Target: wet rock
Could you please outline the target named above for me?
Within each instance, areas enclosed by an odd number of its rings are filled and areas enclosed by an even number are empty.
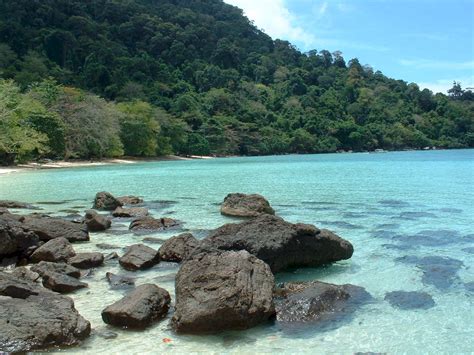
[[[67,239],[72,242],[83,241],[89,241],[89,235],[86,226],[62,219],[50,217],[29,215],[21,217],[20,220],[24,229],[34,232],[43,241],[47,241],[53,239],[62,237]]]
[[[33,252],[31,256],[31,261],[37,263],[41,261],[60,262],[65,261],[76,254],[70,242],[66,239],[61,237],[61,238],[52,239],[44,244]]]
[[[342,319],[351,315],[361,306],[371,301],[372,297],[364,288],[348,284],[344,285],[337,285],[316,281],[309,282],[291,282],[283,284],[275,291],[275,303],[277,318],[277,322],[284,326],[296,326],[310,323],[313,327],[317,324],[320,326],[335,326],[331,322]]]
[[[178,333],[210,333],[233,329],[246,329],[268,320],[274,313],[273,297],[274,278],[268,265],[246,251],[224,251],[196,254],[184,261],[176,277],[176,302],[175,313],[172,319],[172,326]]]
[[[16,277],[21,279],[25,279],[29,281],[36,282],[41,277],[40,274],[31,270],[24,266],[20,267],[14,268],[11,274]]]
[[[11,352],[25,352],[37,349],[44,349],[55,346],[69,346],[76,345],[90,334],[90,324],[75,310],[73,301],[68,297],[62,296],[41,287],[34,283],[20,279],[0,271],[0,296],[4,296],[0,303],[0,351]]]
[[[136,196],[128,195],[130,196],[125,196],[117,197],[117,200],[124,205],[134,205],[143,203],[143,199],[140,198]]]
[[[40,244],[39,237],[35,233],[24,228],[21,222],[19,222],[12,214],[4,214],[0,216],[0,258],[10,255],[25,256],[29,256]]]
[[[36,208],[30,204],[16,201],[10,200],[0,200],[0,207],[4,208],[19,209],[39,209],[37,208]]]
[[[116,259],[120,258],[119,257],[119,255],[115,252],[113,252],[108,254],[104,257],[104,261],[108,261]]]
[[[128,294],[122,299],[107,307],[102,312],[102,318],[105,323],[117,326],[132,328],[144,328],[150,325],[155,321],[165,317],[168,311],[170,302],[170,296],[167,291],[153,284],[145,284],[139,286]]]
[[[114,339],[118,337],[118,334],[114,332],[107,330],[96,330],[95,333],[98,336],[102,338],[107,340]]]
[[[42,276],[48,273],[58,273],[67,275],[78,279],[81,275],[81,271],[77,268],[73,266],[69,265],[65,263],[58,263],[52,262],[42,261],[37,264],[32,265],[30,269],[35,272]]]
[[[165,217],[157,219],[152,217],[148,216],[147,217],[143,217],[133,220],[128,228],[133,231],[160,231],[179,227],[180,223],[173,219]]]
[[[250,194],[250,195],[239,193],[233,193],[227,195],[224,200],[221,206],[221,214],[230,216],[245,217],[255,217],[261,214],[267,214],[274,215],[275,212],[268,202],[263,196],[256,194]]]
[[[409,291],[411,292],[403,291],[394,291],[386,293],[386,294],[384,299],[389,302],[392,306],[396,308],[405,310],[416,309],[428,309],[434,307],[435,303],[431,295],[425,292]]]
[[[127,248],[126,252],[123,256],[119,258],[119,263],[124,269],[133,271],[145,269],[150,268],[160,262],[158,251],[142,244],[136,244]]]
[[[111,194],[107,192],[98,192],[95,197],[92,209],[103,210],[113,211],[118,207],[124,206],[123,205],[123,204]]]
[[[162,244],[168,240],[166,239],[159,238],[153,237],[146,237],[142,239],[143,242],[155,244]]]
[[[215,248],[222,250],[246,250],[268,264],[274,273],[283,270],[289,267],[318,266],[350,258],[353,252],[353,246],[347,241],[327,230],[320,230],[312,225],[302,224],[292,224],[279,217],[265,214],[238,224],[227,224],[211,232],[209,236],[203,240],[199,248],[203,250]]]
[[[184,233],[177,236],[172,237],[163,243],[159,250],[160,258],[161,260],[171,262],[180,262],[183,260],[198,246],[199,242],[192,234],[188,233]]]
[[[85,212],[84,223],[88,226],[88,230],[93,232],[102,231],[109,229],[111,226],[111,221],[110,219],[99,214],[95,211],[93,210],[89,210]]]
[[[134,287],[136,278],[134,278],[121,275],[117,275],[110,272],[106,272],[106,278],[108,282],[112,289],[118,289],[125,288]]]
[[[96,246],[96,247],[100,249],[120,249],[120,247],[115,245],[104,243],[99,243],[94,245]]]
[[[143,207],[133,207],[129,208],[117,207],[112,214],[115,217],[121,217],[125,218],[136,217],[143,217],[148,216],[148,209]]]
[[[88,269],[96,267],[103,265],[104,259],[104,254],[97,252],[88,252],[84,253],[78,253],[73,257],[68,260],[69,264],[79,269]]]
[[[88,286],[87,284],[82,282],[75,278],[62,273],[52,272],[47,272],[42,275],[43,281],[42,279],[43,286],[56,292],[63,293],[69,293],[74,291],[78,289],[84,288]]]

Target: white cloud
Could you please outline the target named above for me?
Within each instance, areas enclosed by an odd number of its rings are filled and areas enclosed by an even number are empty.
[[[422,89],[426,88],[436,93],[440,93],[447,94],[447,90],[453,87],[453,81],[461,83],[463,89],[470,88],[474,88],[474,76],[470,77],[463,77],[451,79],[443,79],[437,80],[433,82],[423,82],[417,83],[421,90]]]
[[[422,59],[415,59],[411,60],[407,59],[402,59],[398,62],[402,65],[412,67],[418,69],[438,69],[461,70],[468,70],[474,68],[474,61],[456,62],[445,61]]]

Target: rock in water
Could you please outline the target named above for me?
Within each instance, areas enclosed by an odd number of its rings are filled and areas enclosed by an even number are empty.
[[[73,257],[68,260],[69,264],[79,269],[88,269],[101,266],[104,261],[104,254],[97,252],[87,252],[85,253],[78,253]]]
[[[216,251],[218,252],[195,254],[184,261],[176,277],[176,309],[171,323],[178,333],[210,333],[233,329],[246,329],[266,321],[275,313],[273,299],[274,277],[268,265],[246,251]]]
[[[175,262],[180,262],[186,258],[199,244],[199,242],[192,234],[188,233],[184,233],[177,236],[175,236],[165,241],[159,250],[160,258],[162,261]]]
[[[130,196],[125,196],[117,197],[117,200],[124,205],[134,205],[138,204],[143,203],[143,199],[140,198],[136,196],[128,195]]]
[[[42,276],[47,273],[58,273],[67,275],[78,279],[81,275],[81,271],[77,268],[73,266],[69,265],[65,263],[59,263],[42,261],[39,263],[31,266],[30,270],[37,273]]]
[[[34,207],[30,204],[16,201],[8,200],[0,200],[0,207],[4,208],[23,209],[34,209]]]
[[[158,231],[165,230],[178,227],[180,225],[179,222],[173,219],[164,217],[162,218],[156,219],[152,217],[149,216],[145,217],[138,218],[132,221],[129,227],[130,230],[137,231]]]
[[[246,250],[268,264],[274,273],[283,270],[289,267],[316,266],[350,258],[353,253],[353,246],[347,241],[327,230],[320,230],[313,225],[301,224],[292,224],[279,217],[265,214],[238,224],[227,224],[211,232],[209,236],[205,238],[198,249],[217,248],[223,250]]]
[[[115,217],[121,217],[125,218],[134,217],[144,217],[148,215],[148,209],[143,207],[133,207],[129,208],[117,207],[112,214]]]
[[[73,301],[68,297],[62,296],[41,287],[31,282],[19,279],[0,271],[0,294],[1,298],[0,305],[0,352],[25,352],[37,349],[46,349],[53,346],[67,346],[76,345],[90,334],[90,324],[75,310]]]
[[[112,211],[119,207],[123,206],[123,204],[111,194],[107,192],[98,192],[95,197],[94,201],[93,208],[99,210],[105,210]]]
[[[63,237],[72,242],[83,241],[89,241],[89,235],[86,226],[76,223],[58,218],[43,216],[23,216],[19,219],[22,223],[22,227],[26,230],[31,231],[38,235],[41,240],[46,241],[57,238]]]
[[[53,262],[60,262],[65,261],[76,254],[71,244],[67,239],[63,238],[57,238],[49,241],[37,249],[35,251],[31,256],[31,260],[34,262],[46,261]]]
[[[88,230],[93,232],[102,231],[109,229],[111,226],[111,221],[110,219],[99,214],[93,210],[87,210],[85,214],[84,221],[88,228]]]
[[[69,276],[65,274],[54,272],[47,272],[42,275],[43,279],[43,286],[56,292],[63,293],[68,293],[74,291],[78,289],[87,287],[88,285],[84,283],[73,277]]]
[[[263,196],[256,194],[252,194],[248,195],[240,193],[233,193],[227,195],[224,200],[221,206],[221,214],[225,215],[241,217],[255,217],[262,214],[267,214],[274,215],[275,212],[268,202]]]
[[[170,296],[167,291],[153,284],[145,284],[139,286],[128,294],[122,299],[107,307],[102,312],[102,318],[105,323],[117,326],[133,328],[145,328],[155,321],[164,317],[168,312],[170,301]]]
[[[431,295],[425,292],[409,291],[394,291],[386,293],[385,298],[393,307],[405,310],[416,309],[428,309],[434,307],[435,303]]]
[[[142,244],[136,244],[128,247],[126,252],[123,256],[119,258],[119,263],[124,269],[133,271],[137,270],[149,268],[160,262],[158,251]]]
[[[114,274],[110,272],[106,272],[106,278],[112,289],[116,289],[133,287],[135,284],[135,278],[119,275]]]

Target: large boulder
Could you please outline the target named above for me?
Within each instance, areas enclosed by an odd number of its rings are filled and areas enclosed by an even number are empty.
[[[105,323],[117,326],[132,328],[144,328],[152,324],[153,322],[166,316],[169,308],[170,300],[170,296],[167,291],[153,284],[144,284],[139,286],[117,302],[105,308],[102,312],[102,318]]]
[[[44,244],[33,252],[31,256],[31,261],[37,263],[41,261],[58,262],[62,262],[74,256],[75,252],[71,244],[67,239],[63,238],[57,238],[49,241]]]
[[[129,196],[123,196],[115,198],[123,205],[134,205],[143,203],[143,199],[142,199],[139,197],[131,195],[127,195]]]
[[[278,323],[282,325],[291,326],[307,324],[316,325],[327,325],[333,321],[342,319],[343,317],[352,315],[360,306],[368,302],[373,298],[370,295],[364,288],[348,284],[342,285],[337,285],[316,281],[309,282],[291,282],[283,284],[276,290],[275,295],[276,318]]]
[[[90,334],[90,323],[83,318],[75,309],[72,299],[47,290],[32,282],[17,278],[12,275],[0,272],[0,315],[0,352],[26,352],[37,349],[45,349],[55,346],[69,346],[76,345]]]
[[[85,213],[84,222],[87,226],[88,230],[93,232],[102,231],[109,229],[111,226],[111,220],[108,218],[97,213],[96,211],[92,210],[87,210]]]
[[[56,292],[63,293],[69,293],[74,291],[78,289],[87,287],[87,284],[80,281],[76,278],[67,275],[62,273],[52,272],[47,272],[42,275],[42,280],[43,286]]]
[[[7,213],[0,215],[0,259],[5,256],[11,255],[22,256],[29,256],[40,244],[40,240],[37,234],[24,228],[21,222],[20,222],[10,214]]]
[[[165,241],[159,249],[160,260],[164,261],[173,262],[180,262],[186,258],[199,244],[199,241],[190,233],[185,233],[175,236]]]
[[[198,249],[217,248],[221,250],[246,250],[268,264],[274,273],[290,267],[318,266],[345,259],[349,259],[353,253],[353,246],[347,241],[327,230],[320,230],[313,225],[301,224],[293,224],[285,221],[280,217],[264,214],[253,219],[237,224],[227,224],[211,232],[209,236],[205,238]]]
[[[150,268],[156,264],[160,262],[158,251],[142,244],[136,244],[128,247],[126,252],[123,256],[119,258],[119,263],[124,269],[133,271],[138,270]]]
[[[69,259],[68,262],[71,265],[79,269],[88,269],[98,267],[104,264],[104,255],[99,252],[85,252],[83,253],[78,253],[74,256]]]
[[[267,214],[274,215],[275,212],[268,202],[263,196],[256,194],[251,194],[233,193],[227,195],[224,200],[220,208],[221,214],[230,216],[245,217],[255,217],[262,214]]]
[[[246,329],[268,320],[275,313],[273,301],[274,277],[268,265],[246,251],[215,251],[217,252],[195,254],[184,261],[176,277],[176,305],[172,325],[178,333],[209,333],[235,329]]]
[[[115,217],[121,217],[125,218],[136,217],[143,217],[148,216],[148,209],[144,207],[133,207],[129,208],[117,207],[112,214]]]
[[[46,241],[57,238],[63,237],[72,242],[85,241],[89,241],[89,235],[86,226],[76,223],[58,218],[49,217],[40,215],[22,216],[19,219],[24,229],[34,232],[42,241]]]
[[[95,197],[93,205],[93,208],[99,210],[105,210],[112,211],[119,207],[123,206],[122,202],[121,202],[108,192],[98,192]]]
[[[37,264],[31,265],[31,271],[35,272],[42,276],[48,273],[58,273],[67,275],[78,279],[81,275],[81,271],[77,268],[73,266],[69,265],[65,263],[60,263],[52,262],[42,261]]]
[[[179,227],[180,223],[173,219],[165,217],[157,219],[150,216],[142,217],[136,219],[132,221],[129,227],[130,230],[140,232],[140,231],[144,232],[149,231],[160,231]]]

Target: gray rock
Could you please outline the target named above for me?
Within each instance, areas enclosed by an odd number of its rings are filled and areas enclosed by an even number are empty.
[[[139,286],[128,294],[122,299],[107,307],[102,312],[102,318],[105,323],[117,326],[132,328],[144,328],[152,324],[153,322],[166,316],[169,308],[170,300],[170,296],[167,291],[153,284],[145,284]]]
[[[123,204],[111,194],[107,192],[98,192],[95,197],[93,205],[93,208],[99,210],[107,210],[112,211],[119,207],[123,206]]]
[[[69,264],[79,269],[88,269],[96,267],[103,265],[104,259],[104,254],[97,252],[87,252],[83,253],[78,253],[67,261]]]
[[[17,267],[13,270],[11,274],[16,277],[21,279],[25,279],[29,281],[36,282],[41,277],[39,273],[33,271],[24,266],[20,266],[22,267]]]
[[[10,255],[23,256],[29,256],[40,244],[40,240],[37,234],[24,228],[22,224],[15,215],[9,214],[0,214],[0,258]]]
[[[230,216],[245,217],[255,217],[262,214],[267,214],[274,215],[275,212],[268,202],[263,196],[256,194],[250,194],[250,195],[239,193],[233,193],[227,195],[224,200],[220,208],[221,214]]]
[[[136,196],[128,195],[130,196],[125,196],[117,197],[117,200],[124,205],[134,205],[143,203],[143,199],[140,198]]]
[[[19,219],[22,223],[22,227],[26,230],[34,232],[43,241],[47,241],[53,239],[62,237],[67,239],[72,242],[83,241],[89,241],[89,235],[86,226],[76,223],[58,218],[49,217],[40,215],[31,215],[29,216],[23,216]]]
[[[179,227],[180,223],[173,219],[164,217],[162,218],[156,219],[152,217],[149,216],[145,217],[141,217],[134,220],[130,223],[129,229],[133,231],[160,231]]]
[[[121,275],[117,275],[110,272],[106,272],[106,278],[108,282],[112,289],[116,289],[134,287],[135,283],[135,278],[125,276]]]
[[[156,264],[160,262],[158,251],[142,244],[134,244],[136,245],[131,245],[123,256],[119,258],[119,262],[122,267],[127,270],[132,270],[132,271],[150,268]]]
[[[66,239],[61,237],[61,238],[52,239],[44,244],[33,252],[31,256],[31,261],[37,263],[41,261],[60,262],[65,261],[76,254],[70,242]]]
[[[205,238],[197,250],[204,250],[215,248],[222,250],[246,250],[268,264],[274,273],[283,270],[289,267],[318,266],[350,258],[353,253],[353,246],[347,241],[327,230],[320,230],[313,225],[301,224],[291,224],[280,217],[264,214],[253,219],[237,224],[227,224],[211,232],[209,236]]]
[[[104,257],[104,261],[108,261],[116,259],[120,258],[119,257],[119,255],[115,252],[113,252],[108,254]]]
[[[43,279],[42,282],[44,287],[56,292],[63,293],[69,293],[81,288],[84,288],[88,286],[87,284],[82,282],[75,278],[62,273],[52,272],[47,272],[42,275]]]
[[[111,226],[111,221],[110,219],[99,214],[96,211],[92,210],[87,210],[85,214],[84,221],[84,222],[87,226],[88,230],[93,232],[102,231],[109,229]]]
[[[42,276],[48,273],[58,273],[67,275],[78,279],[81,275],[81,271],[77,268],[73,266],[69,265],[65,263],[58,263],[52,262],[42,261],[37,264],[31,266],[30,270]]]
[[[112,214],[115,217],[121,217],[125,218],[136,217],[143,217],[148,216],[148,209],[143,207],[133,207],[129,208],[117,207]]]
[[[1,298],[0,305],[0,352],[25,352],[37,349],[45,349],[55,346],[69,346],[76,345],[90,334],[90,324],[75,310],[73,301],[68,297],[62,296],[41,287],[34,283],[20,279],[0,271],[0,294]]]
[[[4,208],[23,209],[35,209],[32,205],[27,203],[10,200],[0,200],[0,207]]]
[[[199,244],[199,242],[192,234],[188,233],[184,233],[177,236],[175,236],[165,241],[162,245],[159,250],[160,258],[162,261],[175,262],[180,262],[186,258]]]
[[[211,333],[234,329],[246,329],[268,320],[275,313],[273,299],[274,278],[268,265],[246,251],[218,251],[220,252],[195,254],[184,261],[176,277],[176,302],[175,313],[172,319],[172,326],[178,333]]]

